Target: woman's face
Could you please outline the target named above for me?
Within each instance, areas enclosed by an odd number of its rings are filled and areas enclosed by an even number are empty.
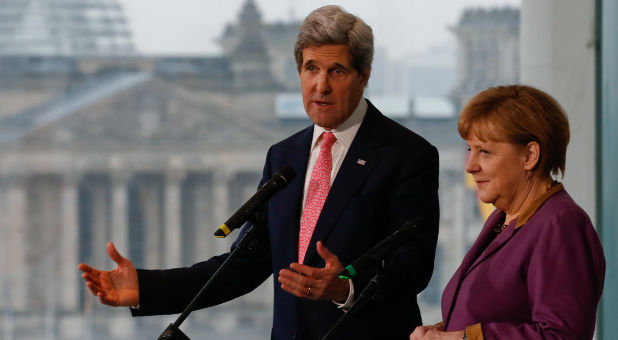
[[[494,204],[499,210],[508,211],[515,204],[519,203],[526,195],[528,173],[525,168],[525,162],[526,158],[525,147],[507,142],[481,141],[474,133],[470,133],[469,137],[466,141],[468,148],[468,157],[466,165],[466,172],[472,174],[478,188],[478,197],[482,202]]]

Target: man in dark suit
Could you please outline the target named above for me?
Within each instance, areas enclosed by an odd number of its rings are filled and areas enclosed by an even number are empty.
[[[370,76],[373,53],[372,29],[360,19],[335,6],[325,6],[311,13],[300,27],[295,50],[305,109],[314,124],[271,147],[267,155],[261,185],[283,166],[292,166],[297,176],[263,208],[266,219],[258,237],[262,245],[235,261],[232,268],[200,303],[201,308],[224,302],[253,290],[272,274],[279,284],[275,285],[272,339],[320,339],[354,302],[374,274],[362,272],[351,281],[340,279],[337,274],[348,264],[396,230],[403,222],[421,216],[428,227],[419,240],[407,243],[387,258],[384,264],[383,301],[368,303],[338,334],[337,339],[406,339],[415,326],[422,324],[416,296],[428,283],[432,273],[438,230],[438,151],[421,137],[382,115],[362,94]],[[179,313],[229,254],[224,254],[186,268],[163,270],[135,270],[128,259],[121,257],[110,242],[107,250],[119,267],[113,271],[101,271],[83,264],[79,266],[90,289],[103,303],[118,306],[140,306],[131,310],[134,315]]]

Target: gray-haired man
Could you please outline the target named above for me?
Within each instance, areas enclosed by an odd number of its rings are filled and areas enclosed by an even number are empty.
[[[261,184],[270,179],[274,172],[285,166],[292,166],[297,175],[286,188],[272,198],[267,206],[268,225],[262,228],[261,239],[267,245],[251,255],[240,258],[219,284],[219,289],[201,302],[202,308],[227,301],[253,290],[272,274],[277,282],[274,291],[273,339],[320,339],[353,302],[372,277],[372,273],[361,273],[349,282],[336,276],[343,268],[342,263],[348,264],[393,232],[403,222],[419,216],[424,217],[428,227],[422,238],[404,245],[385,261],[384,300],[366,305],[338,335],[339,339],[406,339],[416,326],[422,324],[416,296],[428,283],[432,273],[438,230],[438,151],[421,137],[382,115],[362,94],[370,76],[374,48],[372,29],[359,18],[336,6],[325,6],[313,11],[300,26],[295,51],[305,109],[314,124],[271,147],[267,155]],[[179,313],[229,254],[224,254],[186,268],[163,270],[137,270],[109,244],[108,253],[118,264],[117,270],[106,272],[81,264],[80,268],[89,288],[104,303],[116,306],[140,306],[133,315],[146,315]]]

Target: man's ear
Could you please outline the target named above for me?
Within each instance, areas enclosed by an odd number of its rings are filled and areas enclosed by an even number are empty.
[[[530,171],[536,168],[540,160],[541,155],[540,147],[539,143],[535,141],[530,141],[524,148],[523,161],[524,169]]]
[[[365,87],[368,85],[368,81],[370,77],[371,69],[367,68],[364,72],[360,73],[359,74],[359,78],[360,76],[363,87]]]

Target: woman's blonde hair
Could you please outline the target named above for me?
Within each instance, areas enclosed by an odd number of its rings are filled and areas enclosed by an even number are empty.
[[[543,176],[551,177],[552,174],[557,176],[559,172],[564,176],[565,171],[566,151],[570,136],[568,118],[557,101],[548,94],[538,89],[523,85],[511,85],[492,87],[479,93],[469,100],[461,112],[458,122],[458,131],[462,138],[467,140],[471,133],[483,141],[488,140],[524,145],[535,140],[540,146],[540,159],[535,170],[539,170]]]

